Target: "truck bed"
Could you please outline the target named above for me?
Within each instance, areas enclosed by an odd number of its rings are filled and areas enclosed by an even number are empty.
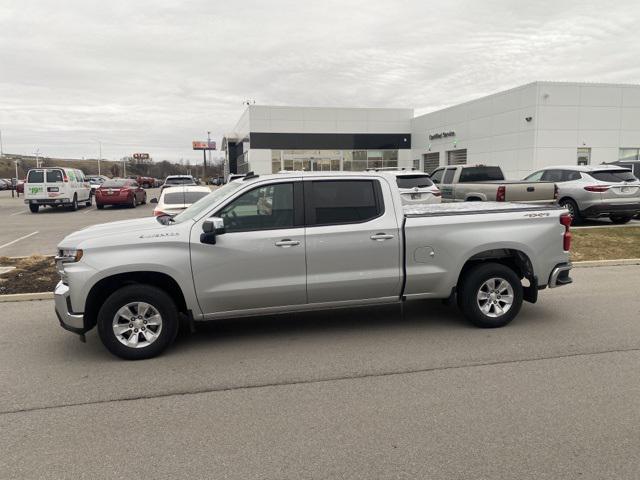
[[[535,204],[500,202],[484,202],[475,201],[471,202],[446,203],[436,204],[409,205],[403,206],[404,217],[415,217],[436,216],[478,214],[506,212],[523,211],[557,210],[563,208],[553,204],[545,204],[543,205]]]

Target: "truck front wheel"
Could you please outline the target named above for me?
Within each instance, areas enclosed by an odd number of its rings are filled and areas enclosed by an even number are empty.
[[[97,323],[100,339],[108,350],[115,355],[123,359],[134,360],[150,358],[159,354],[173,342],[177,334],[179,322],[176,305],[164,291],[153,286],[140,284],[135,284],[123,287],[111,294],[102,306],[98,314]]]
[[[483,263],[469,269],[461,280],[458,292],[458,303],[465,317],[476,326],[484,328],[493,328],[505,326],[517,315],[521,307],[523,299],[523,288],[520,280],[514,271],[508,267],[497,263]]]

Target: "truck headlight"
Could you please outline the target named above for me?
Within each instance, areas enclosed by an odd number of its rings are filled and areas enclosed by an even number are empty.
[[[55,257],[56,269],[63,283],[67,284],[67,277],[64,269],[64,265],[68,263],[73,263],[77,262],[81,259],[83,255],[83,251],[80,249],[58,249],[58,255]]]

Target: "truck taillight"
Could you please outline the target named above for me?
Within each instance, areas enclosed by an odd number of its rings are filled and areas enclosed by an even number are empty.
[[[437,197],[440,197],[442,194],[439,190],[437,191],[432,192],[433,195]]]
[[[584,187],[584,190],[591,192],[603,192],[607,191],[610,187],[609,185],[590,185]]]
[[[499,185],[496,194],[496,201],[499,202],[504,202],[506,197],[506,187],[503,185]]]
[[[560,215],[559,219],[561,224],[565,227],[565,231],[563,235],[563,251],[569,251],[571,247],[571,241],[572,237],[570,231],[570,227],[572,222],[572,218],[570,214],[566,213]]]
[[[559,192],[557,184],[554,184],[554,200],[556,200],[557,201],[559,196]]]
[[[63,182],[68,183],[69,179],[67,175],[65,174],[63,174]]]
[[[168,214],[162,211],[156,210],[154,210],[154,216],[156,216],[156,217],[168,215]]]

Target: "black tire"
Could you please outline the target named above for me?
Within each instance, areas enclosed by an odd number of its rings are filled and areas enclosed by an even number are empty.
[[[132,208],[136,208],[137,204],[136,197],[135,195],[136,194],[132,195],[132,200],[130,204],[131,209]]]
[[[625,224],[631,221],[633,217],[631,216],[619,216],[611,215],[610,218],[611,222],[615,224]]]
[[[129,360],[135,360],[151,358],[158,355],[173,343],[178,332],[179,320],[179,315],[175,304],[166,292],[156,287],[142,284],[133,284],[121,288],[109,296],[102,306],[98,314],[97,323],[99,337],[106,348],[113,354],[121,358]],[[152,305],[162,318],[162,324],[158,338],[148,345],[140,348],[129,347],[120,342],[116,336],[112,324],[114,317],[120,308],[134,302],[144,302]],[[134,335],[144,335],[140,331]]]
[[[579,209],[575,201],[569,198],[565,198],[560,201],[559,205],[568,209],[570,214],[572,218],[572,224],[575,225],[582,223],[584,219],[581,214]]]
[[[496,263],[482,263],[466,271],[459,284],[458,295],[458,303],[463,313],[468,320],[475,325],[482,328],[495,328],[507,325],[518,313],[522,305],[523,297],[523,290],[520,278],[513,270],[506,266]],[[481,288],[492,279],[506,280],[513,292],[513,298],[508,310],[499,315],[497,308],[504,308],[507,302],[502,298],[503,294],[492,300],[486,300],[485,304],[494,300],[498,302],[496,307],[489,306],[489,311],[486,313],[482,311],[478,297]]]
[[[142,202],[142,205],[146,205],[147,203],[147,196],[145,191]]]
[[[78,205],[77,194],[74,194],[73,200],[71,205],[70,208],[71,211],[77,211],[78,207]]]
[[[104,205],[102,204],[96,203],[96,208],[101,210],[104,209]]]
[[[39,209],[40,206],[36,204],[31,204],[30,203],[29,208],[32,214],[33,213],[38,213]]]
[[[90,194],[87,201],[85,202],[85,206],[87,207],[91,207],[92,203],[92,195]]]

